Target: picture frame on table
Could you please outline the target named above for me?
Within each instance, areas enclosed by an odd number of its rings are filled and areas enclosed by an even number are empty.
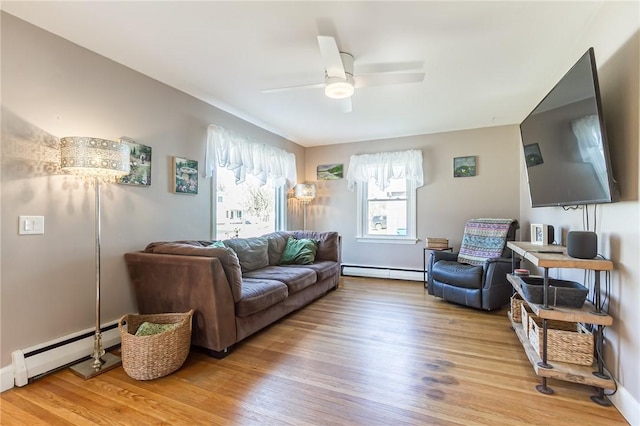
[[[547,245],[551,242],[548,241],[549,233],[549,225],[541,224],[530,224],[531,239],[531,243],[537,245]]]

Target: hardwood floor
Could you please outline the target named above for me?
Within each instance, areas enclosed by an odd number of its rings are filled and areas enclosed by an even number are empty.
[[[547,397],[533,388],[539,383],[506,317],[506,310],[488,313],[457,306],[428,295],[420,283],[344,277],[339,289],[246,340],[224,359],[218,361],[194,349],[181,370],[163,378],[146,382],[130,379],[121,367],[84,382],[67,369],[45,377],[23,388],[15,388],[0,395],[0,424],[5,425],[129,424],[198,425],[202,424],[263,425],[403,425],[609,425],[626,423],[615,407],[602,407],[589,400],[593,388],[548,380],[556,394]]]

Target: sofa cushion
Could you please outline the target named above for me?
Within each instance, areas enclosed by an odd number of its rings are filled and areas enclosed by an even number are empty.
[[[268,242],[266,238],[260,237],[254,237],[252,238],[238,238],[225,240],[224,244],[235,251],[238,257],[242,271],[243,272],[251,271],[262,268],[269,265],[268,248]]]
[[[238,257],[233,249],[227,248],[202,247],[202,246],[179,242],[155,242],[150,244],[146,247],[145,252],[153,253],[168,254],[191,256],[216,257],[220,260],[226,277],[229,283],[234,301],[240,301],[242,284],[242,273]]]
[[[287,285],[289,294],[292,294],[312,285],[317,281],[317,276],[315,271],[309,268],[298,266],[269,266],[258,270],[249,272],[244,274],[242,278],[264,279],[281,281]]]
[[[451,261],[441,260],[433,264],[431,271],[429,271],[434,280],[446,283],[452,286],[474,289],[479,289],[482,285],[483,266],[470,265]]]
[[[280,259],[280,264],[284,265],[291,264],[303,265],[304,264],[312,264],[315,260],[317,249],[317,242],[310,239],[297,239],[293,237],[289,237],[286,244],[285,249]]]
[[[312,264],[306,265],[283,265],[283,267],[291,268],[293,267],[302,268],[306,268],[311,269],[315,271],[317,276],[317,281],[324,280],[332,276],[340,274],[340,264],[336,262],[330,261],[319,261]]]
[[[279,264],[281,256],[284,251],[290,234],[282,230],[267,234],[261,236],[267,239],[268,243],[268,249],[269,265],[273,266]]]
[[[295,231],[291,234],[298,239],[306,238],[315,240],[318,244],[316,255],[316,261],[326,260],[340,262],[339,237],[337,232],[296,231]]]
[[[265,279],[244,278],[242,285],[242,294],[240,300],[235,303],[237,317],[246,317],[276,304],[286,299],[288,295],[288,290],[286,285],[280,281]]]

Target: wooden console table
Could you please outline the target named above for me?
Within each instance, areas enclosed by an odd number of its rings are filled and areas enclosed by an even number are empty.
[[[512,275],[507,276],[508,280],[535,314],[543,320],[543,336],[542,355],[540,356],[529,342],[526,332],[522,324],[514,322],[509,315],[513,327],[537,375],[541,377],[542,383],[535,388],[540,392],[548,395],[554,392],[547,385],[547,378],[556,379],[593,386],[599,389],[598,394],[591,397],[593,401],[601,405],[612,405],[604,393],[604,389],[615,389],[616,385],[613,379],[605,373],[602,357],[603,332],[604,326],[613,325],[613,318],[600,310],[600,275],[601,271],[612,271],[613,265],[612,261],[599,259],[578,259],[567,256],[565,247],[552,245],[542,246],[524,242],[510,242],[506,244],[513,252],[513,268],[516,268],[516,255],[528,260],[534,265],[543,269],[544,287],[543,304],[535,304],[526,301],[522,292],[519,278]],[[554,320],[592,324],[597,326],[595,341],[597,351],[595,365],[587,366],[558,362],[548,363],[547,354],[547,320]],[[566,268],[595,270],[595,305],[586,300],[582,308],[552,307],[548,306],[549,268]]]

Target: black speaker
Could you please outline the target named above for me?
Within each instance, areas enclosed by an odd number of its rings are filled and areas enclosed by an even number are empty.
[[[569,231],[567,237],[567,254],[571,257],[583,259],[594,259],[597,255],[597,235],[595,232],[585,231]]]

